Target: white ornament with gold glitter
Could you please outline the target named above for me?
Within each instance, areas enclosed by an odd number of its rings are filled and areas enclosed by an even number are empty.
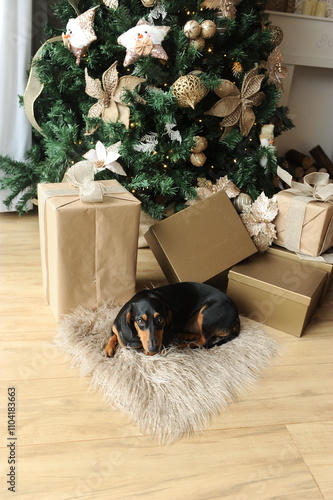
[[[88,49],[91,43],[97,39],[97,37],[93,29],[93,24],[95,16],[95,11],[97,7],[93,7],[76,18],[69,19],[69,20],[66,26],[66,33],[61,34],[64,43],[76,57],[76,64],[79,65],[82,57],[86,55]]]

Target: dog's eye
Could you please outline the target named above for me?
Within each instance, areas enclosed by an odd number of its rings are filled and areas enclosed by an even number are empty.
[[[165,320],[165,318],[161,316],[159,316],[156,318],[157,324],[161,325],[164,324]]]
[[[136,321],[139,326],[144,326],[145,323],[143,319],[141,318],[137,318],[137,319]]]

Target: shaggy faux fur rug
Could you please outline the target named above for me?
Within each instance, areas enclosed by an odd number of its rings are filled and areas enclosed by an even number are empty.
[[[105,396],[109,404],[125,412],[136,421],[142,432],[156,436],[160,442],[170,443],[183,436],[205,428],[211,416],[226,408],[238,395],[253,386],[261,370],[269,366],[277,355],[280,345],[256,325],[243,318],[240,336],[225,345],[208,349],[178,349],[172,346],[158,355],[148,357],[141,352],[118,347],[114,358],[107,358],[104,353],[104,347],[108,339],[112,323],[119,309],[107,305],[94,311],[83,309],[65,317],[59,328],[56,343],[72,360],[74,366],[79,367],[82,376],[91,376],[91,385],[101,391]]]

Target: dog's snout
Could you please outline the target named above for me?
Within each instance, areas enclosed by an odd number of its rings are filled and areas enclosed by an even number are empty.
[[[155,338],[151,338],[149,343],[148,345],[148,349],[149,353],[154,354],[158,353],[159,349]]]

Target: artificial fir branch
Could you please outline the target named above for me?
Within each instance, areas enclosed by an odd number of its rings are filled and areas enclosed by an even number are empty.
[[[81,0],[78,4],[81,13],[97,5],[94,28],[97,37],[78,66],[71,52],[61,41],[45,45],[40,58],[34,63],[43,89],[34,106],[35,117],[44,134],[35,133],[33,147],[27,153],[26,162],[15,162],[3,156],[1,162],[5,176],[1,184],[11,190],[8,203],[21,191],[26,190],[16,208],[22,213],[29,198],[36,196],[37,182],[60,182],[66,170],[100,141],[107,147],[121,140],[119,162],[128,175],[124,177],[107,170],[97,173],[96,178],[106,179],[115,178],[141,199],[143,209],[156,218],[162,218],[171,205],[176,212],[184,207],[187,199],[194,197],[197,178],[202,176],[215,182],[221,175],[228,175],[238,187],[252,196],[256,196],[263,190],[268,195],[275,191],[273,182],[277,161],[274,153],[260,149],[259,133],[264,123],[275,123],[275,136],[292,127],[287,108],[278,107],[279,90],[264,81],[261,89],[265,94],[265,100],[255,108],[256,120],[247,137],[242,136],[237,125],[224,136],[220,118],[203,114],[219,99],[213,91],[222,80],[233,81],[240,89],[245,74],[255,66],[259,66],[261,74],[266,74],[260,63],[266,61],[273,48],[270,30],[263,28],[261,17],[265,2],[261,0],[243,0],[237,4],[235,19],[216,17],[216,10],[200,8],[201,0],[162,0],[167,16],[153,20],[156,26],[171,26],[162,44],[168,56],[167,62],[147,55],[127,67],[123,66],[126,49],[118,43],[118,37],[137,24],[140,19],[147,19],[153,9],[144,7],[141,0],[119,0],[119,8],[111,9],[101,1]],[[100,118],[88,118],[89,109],[96,101],[85,92],[85,68],[93,79],[98,79],[116,60],[119,77],[132,75],[146,80],[132,92],[125,92],[123,98],[130,110],[130,122],[128,128],[118,122],[105,122]],[[179,107],[171,91],[177,78],[193,72],[198,75],[209,91],[193,108]],[[184,32],[184,26],[190,19],[201,23],[206,20],[214,21],[221,31],[205,41],[204,49],[194,48]],[[68,0],[60,0],[52,7],[61,27],[46,27],[48,37],[58,36],[64,32],[69,18],[75,18],[77,14]],[[207,138],[206,161],[202,166],[193,166],[189,158],[197,135]],[[155,134],[156,142],[152,153],[141,151],[136,148],[146,134]],[[170,126],[179,133],[178,140],[172,140],[167,131]],[[236,61],[240,66],[240,71],[234,77],[233,66]],[[264,155],[268,158],[264,169],[260,164],[260,158]],[[95,132],[87,136],[87,130]]]

